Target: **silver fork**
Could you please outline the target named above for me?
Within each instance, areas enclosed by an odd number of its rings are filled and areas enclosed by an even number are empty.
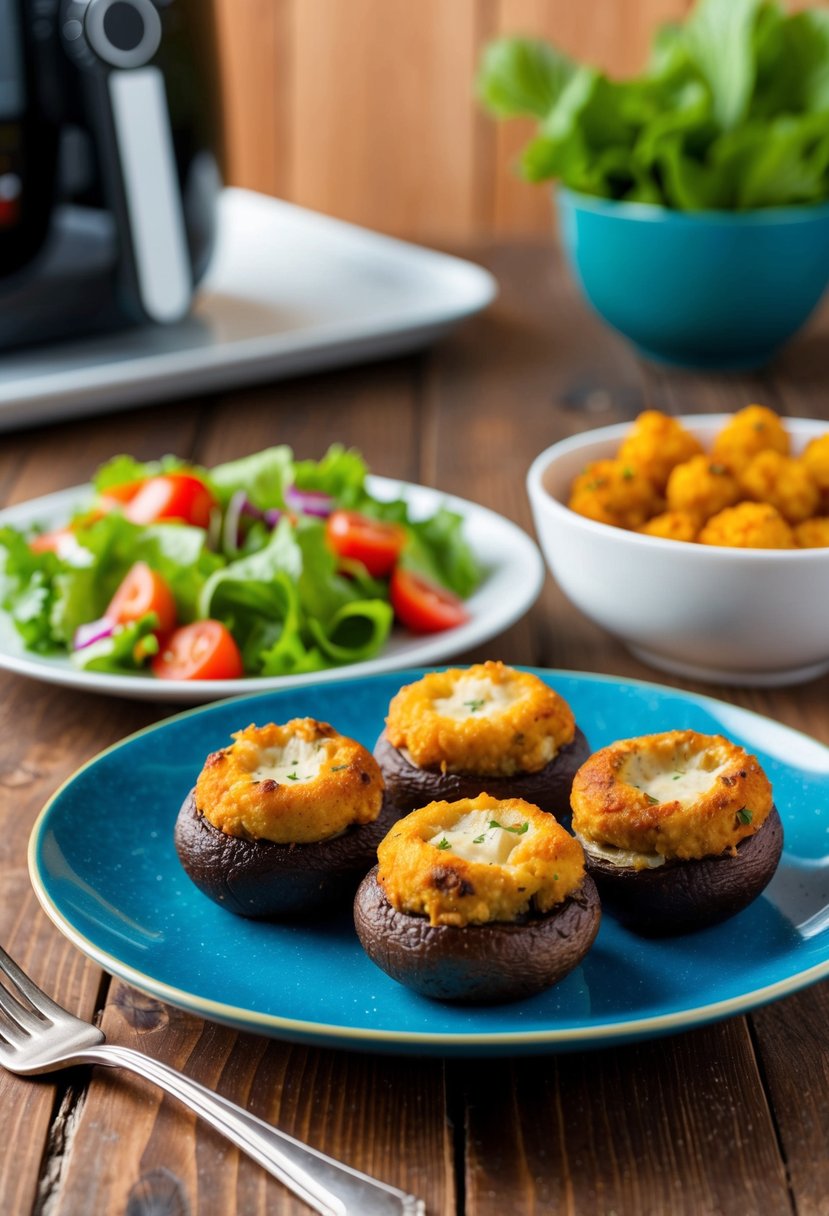
[[[124,1067],[153,1082],[188,1106],[323,1216],[426,1216],[423,1201],[339,1162],[288,1135],[170,1067],[130,1048],[107,1044],[102,1030],[72,1015],[48,997],[0,947],[0,972],[8,983],[0,989],[0,1065],[19,1075],[37,1075],[85,1063]]]

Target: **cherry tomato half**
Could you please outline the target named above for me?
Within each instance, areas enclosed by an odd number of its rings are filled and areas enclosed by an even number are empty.
[[[99,494],[99,501],[108,510],[121,506],[131,501],[144,484],[146,479],[137,479],[110,486]]]
[[[400,555],[406,539],[404,530],[397,524],[371,519],[357,512],[339,509],[333,512],[327,519],[326,536],[329,546],[337,556],[362,562],[372,577],[384,577],[390,573]]]
[[[154,675],[161,679],[182,680],[233,679],[244,675],[242,660],[239,650],[231,634],[221,622],[210,619],[198,621],[175,630],[151,661],[151,667]]]
[[[41,533],[29,540],[29,547],[32,552],[37,553],[53,552],[60,556],[77,544],[74,534],[70,528],[66,527],[52,531]]]
[[[450,592],[409,571],[397,566],[392,574],[390,584],[390,601],[396,616],[407,628],[417,633],[432,633],[455,627],[467,621],[470,617],[462,600]]]
[[[163,635],[175,628],[177,617],[176,604],[173,595],[164,579],[144,562],[137,562],[130,569],[116,591],[104,615],[107,619],[122,624],[139,619],[151,611],[158,617],[157,631]]]
[[[203,481],[191,474],[171,473],[151,477],[144,481],[124,508],[124,516],[135,524],[145,525],[156,522],[175,520],[203,528],[208,528],[211,512],[217,502]]]

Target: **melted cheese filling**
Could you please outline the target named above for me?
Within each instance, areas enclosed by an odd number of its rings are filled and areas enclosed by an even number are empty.
[[[586,852],[599,859],[620,868],[647,869],[657,868],[665,863],[666,858],[662,855],[636,852],[607,845],[588,839],[574,832],[576,838]]]
[[[279,784],[292,785],[314,780],[320,776],[321,769],[327,758],[327,751],[323,744],[317,741],[311,742],[297,739],[282,747],[274,747],[260,751],[259,762],[251,774],[251,781],[256,782],[271,780]]]
[[[474,811],[460,817],[452,826],[440,831],[427,841],[442,851],[456,855],[472,862],[486,864],[507,865],[513,850],[533,831],[533,827],[516,815],[507,815],[494,819],[492,813],[483,811]]]
[[[684,807],[692,804],[711,789],[719,776],[729,766],[725,764],[710,766],[711,757],[705,751],[689,756],[676,755],[668,758],[654,757],[644,754],[635,754],[630,757],[620,775],[622,780],[640,790],[659,803],[677,801]],[[663,767],[666,759],[671,760],[670,767]],[[704,767],[707,760],[709,767]]]
[[[522,692],[512,681],[496,684],[485,678],[465,676],[458,679],[450,696],[433,700],[434,711],[439,715],[458,721],[464,721],[473,717],[490,716],[504,712],[520,699]]]

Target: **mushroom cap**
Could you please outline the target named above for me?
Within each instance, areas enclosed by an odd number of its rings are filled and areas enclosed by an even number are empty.
[[[657,868],[639,870],[618,866],[592,854],[585,847],[585,866],[597,885],[604,908],[625,926],[645,936],[664,936],[696,930],[722,921],[742,910],[758,897],[774,875],[783,848],[783,827],[777,810],[774,806],[759,831],[738,843],[735,854],[729,852],[698,859],[670,859]]]
[[[575,773],[590,754],[590,746],[578,725],[572,742],[564,746],[546,766],[537,772],[519,772],[509,776],[484,776],[468,773],[448,773],[418,767],[409,761],[402,751],[392,745],[385,731],[380,735],[374,750],[374,755],[383,773],[387,793],[402,814],[434,801],[456,801],[467,798],[474,798],[485,792],[499,799],[521,798],[556,816],[560,822],[570,823],[570,792]]]
[[[438,1000],[469,1004],[504,1002],[530,996],[554,985],[578,965],[591,946],[599,929],[601,911],[595,884],[586,874],[581,888],[548,914],[532,916],[516,923],[498,922],[460,927],[430,924],[427,918],[396,911],[390,904],[377,881],[377,866],[361,882],[354,901],[355,928],[362,945],[373,962],[397,981],[424,996]]]
[[[279,844],[265,840],[250,840],[228,835],[211,825],[198,810],[192,789],[180,809],[175,828],[175,846],[182,866],[199,889],[225,909],[241,916],[260,919],[306,913],[351,897],[360,879],[375,861],[377,847],[399,815],[387,796],[377,819],[367,824],[353,825],[340,834],[319,842],[300,844]]]

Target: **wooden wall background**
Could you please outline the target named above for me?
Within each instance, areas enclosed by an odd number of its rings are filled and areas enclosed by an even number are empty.
[[[490,39],[510,32],[545,36],[570,53],[622,75],[642,66],[654,26],[687,13],[692,0],[217,0],[222,44],[230,181],[380,230],[424,241],[456,242],[491,234],[533,234],[550,229],[550,207],[547,189],[522,182],[512,169],[517,152],[531,127],[515,122],[497,124],[481,113],[473,97],[473,78],[481,47]]]

